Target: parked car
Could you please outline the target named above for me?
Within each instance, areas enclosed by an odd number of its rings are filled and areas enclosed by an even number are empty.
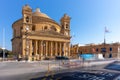
[[[56,56],[55,59],[58,60],[69,60],[69,58],[65,56]]]
[[[46,57],[45,56],[44,60],[50,60],[50,58]]]
[[[19,58],[16,60],[21,61],[22,61],[22,58]]]

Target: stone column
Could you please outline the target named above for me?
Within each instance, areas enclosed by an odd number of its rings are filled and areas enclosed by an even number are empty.
[[[26,45],[26,40],[24,38],[22,41],[22,58],[25,58],[26,52],[26,46],[25,43]]]
[[[51,55],[51,44],[49,40],[48,45],[48,54],[50,58]]]
[[[53,56],[55,56],[55,42],[53,42]]]
[[[53,42],[51,40],[51,56],[53,56]]]
[[[43,45],[42,43],[43,47],[43,54],[45,58],[46,55],[46,41],[43,41]]]
[[[66,49],[65,53],[66,51],[66,56],[69,57],[69,47],[67,42],[66,44]]]
[[[29,56],[28,58],[31,62],[32,60],[32,40],[29,40],[29,53],[28,57]]]
[[[38,42],[39,41],[35,40],[35,54],[37,54],[38,46]]]
[[[39,39],[37,42],[37,54],[38,58],[37,56],[38,60],[39,60],[40,55],[39,50]]]
[[[59,43],[60,45],[60,49],[59,50],[60,54],[59,54],[61,57],[61,50],[62,50],[61,46],[61,42]]]
[[[70,43],[68,43],[68,57],[70,57]]]
[[[40,48],[41,52],[40,50],[41,56],[42,58],[43,54],[43,41],[40,42],[41,50]]]
[[[58,54],[58,49],[57,51],[58,48],[57,47],[58,45],[57,44],[59,43],[55,42],[55,56],[59,55]]]
[[[35,40],[35,59],[37,59],[38,55],[38,51],[37,53],[38,47],[38,42],[39,41]]]
[[[46,54],[45,54],[47,58],[48,54],[48,41],[46,41],[46,46],[45,44],[46,48]]]
[[[39,57],[39,61],[41,58],[41,41],[39,39],[38,44],[38,49]]]
[[[64,56],[68,56],[66,54],[66,43],[63,43],[63,48]]]

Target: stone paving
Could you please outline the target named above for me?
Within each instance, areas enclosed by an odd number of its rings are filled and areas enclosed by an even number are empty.
[[[113,70],[120,71],[120,61],[114,61],[116,62],[112,63],[105,67],[105,69]]]
[[[51,74],[43,77],[33,78],[30,80],[120,80],[120,72],[118,71],[111,70],[111,69],[106,69],[110,67],[111,67],[111,64],[113,68],[112,69],[116,69],[117,70],[116,67],[117,66],[119,69],[120,67],[120,65],[116,65],[117,64],[119,64],[119,62],[114,62],[109,65],[91,66],[87,67],[79,68],[76,70],[72,70],[72,67],[71,69],[72,71],[67,70],[69,71],[67,72],[57,74],[53,74],[51,71]]]
[[[120,73],[114,73],[102,71],[98,71],[90,72],[92,71],[89,71],[85,72],[69,72],[60,74],[52,75],[51,75],[47,77],[45,75],[45,77],[30,79],[33,80],[52,80],[50,79],[55,80],[114,80],[118,75],[119,77]]]
[[[79,60],[74,60],[73,62],[71,59],[70,61],[60,61],[58,60],[58,61],[55,61],[53,60],[53,61],[40,61],[40,62],[2,62],[0,63],[0,71],[2,74],[0,75],[0,80],[16,80],[17,79],[17,80],[30,80],[30,79],[38,78],[40,80],[39,78],[41,78],[42,76],[43,78],[48,78],[51,77],[51,76],[48,75],[54,75],[54,78],[59,78],[60,79],[61,78],[62,79],[62,77],[60,77],[59,76],[57,77],[57,73],[59,73],[60,72],[64,74],[65,73],[65,74],[68,74],[66,72],[73,71],[73,73],[75,73],[76,74],[77,71],[79,71],[77,74],[81,74],[82,73],[82,74],[86,74],[82,76],[86,76],[87,74],[86,72],[79,72],[82,71],[83,68],[86,69],[88,71],[88,70],[91,70],[93,67],[96,68],[98,70],[99,68],[98,67],[101,66],[102,64],[108,64],[108,63],[114,62],[115,60],[107,60],[107,61],[106,60],[105,61],[92,61],[90,62],[90,61],[87,61],[83,63],[82,61]],[[43,77],[43,76],[46,76],[46,72],[48,71],[48,65],[49,65],[49,68],[54,73],[51,73],[51,74],[47,74],[48,77]],[[88,76],[90,77],[91,74],[93,75],[94,73],[89,73],[89,75]],[[61,76],[62,74],[59,74]],[[80,69],[80,71],[78,69]],[[96,77],[98,77],[97,75]],[[78,69],[75,68],[78,68]],[[46,79],[49,80],[49,79]],[[84,71],[86,71],[84,70]],[[74,71],[76,71],[74,72]],[[45,72],[43,73],[43,72]],[[74,70],[75,69],[75,70]],[[72,72],[71,72],[72,73]],[[56,74],[56,75],[55,75]],[[71,75],[71,74],[70,74]],[[68,75],[69,76],[69,75]],[[95,75],[94,75],[95,76]],[[55,76],[56,76],[56,77]],[[65,76],[64,76],[65,77]],[[71,76],[70,76],[71,77]],[[80,76],[79,76],[80,77]],[[114,77],[114,76],[113,76]],[[53,80],[54,80],[54,79]]]

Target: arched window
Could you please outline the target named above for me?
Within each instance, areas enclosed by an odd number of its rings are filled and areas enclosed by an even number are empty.
[[[112,47],[110,47],[110,51],[112,51]]]
[[[100,51],[98,50],[100,49],[96,48],[96,52]]]
[[[32,26],[32,31],[35,31],[35,25]]]
[[[20,30],[20,36],[22,36],[22,31],[23,27],[21,25]]]
[[[26,20],[27,24],[29,21],[29,17],[27,15]]]
[[[51,30],[56,31],[58,30],[53,26],[51,26]]]
[[[66,25],[66,29],[68,29],[69,25],[67,23]]]
[[[47,30],[47,26],[46,27],[45,25],[44,30]]]

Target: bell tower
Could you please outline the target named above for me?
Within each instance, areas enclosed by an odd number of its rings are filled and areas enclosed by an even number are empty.
[[[32,26],[32,10],[29,5],[24,5],[26,6],[23,6],[22,10],[23,22],[23,31],[24,31],[29,28],[29,32],[31,30]]]
[[[61,20],[61,33],[63,33],[65,35],[70,36],[70,19],[71,19],[67,14],[63,14],[65,15],[61,18],[60,22]]]

